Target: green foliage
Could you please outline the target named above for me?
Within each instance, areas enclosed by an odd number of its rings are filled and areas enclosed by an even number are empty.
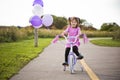
[[[61,34],[64,30],[51,30],[43,29],[39,29],[38,32],[38,36],[41,38],[45,38],[50,37],[48,38],[53,38],[57,35]],[[88,37],[112,37],[113,36],[113,32],[103,31],[83,31],[81,32],[87,34]]]
[[[97,31],[97,29],[91,26],[85,27],[87,26],[82,25],[80,26],[81,30],[95,31]]]
[[[84,19],[80,19],[80,24],[85,23],[83,22],[88,22]]]
[[[104,23],[101,27],[101,29],[99,30],[104,31],[108,31],[109,27],[110,28],[107,23]]]
[[[0,42],[7,41],[5,42],[16,41],[18,37],[18,34],[16,34],[17,32],[17,28],[13,27],[9,28],[6,28],[2,29],[4,28],[0,29],[0,33],[1,39],[0,37]]]
[[[64,30],[55,30],[43,29],[39,29],[38,32],[38,37],[43,38],[49,38],[47,37],[52,38],[53,38],[57,35],[61,34],[63,31]]]
[[[119,27],[119,25],[113,22],[114,23],[105,23],[102,25],[100,30],[103,31],[116,31]]]
[[[67,25],[67,19],[63,17],[59,17],[54,16],[53,15],[54,21],[53,25],[58,29],[63,29],[63,27]]]
[[[33,30],[25,28],[20,28],[20,29],[16,27],[12,26],[10,27],[0,27],[0,34],[1,38],[0,36],[0,42],[12,42],[20,40],[27,39],[31,36],[33,35]]]
[[[21,28],[20,29],[16,27],[9,27],[7,28],[3,27],[5,28],[0,28],[0,34],[1,38],[0,36],[0,42],[11,42],[27,39],[33,39],[34,37],[34,28],[29,27]],[[52,38],[59,34],[60,34],[65,30],[55,29],[44,29],[40,28],[39,30],[38,28],[38,37],[43,38]],[[82,30],[83,33],[87,34],[88,37],[112,37],[113,36],[113,32],[101,31],[96,31],[98,30],[94,31],[89,31],[91,30],[84,31]]]
[[[113,35],[113,33],[112,32],[104,31],[83,31],[81,32],[87,34],[88,37],[112,37]]]
[[[20,42],[4,43],[0,43],[0,80],[8,80],[11,76],[15,74],[25,65],[32,59],[38,56],[41,51],[47,46],[48,46],[48,43],[49,45],[52,39],[45,38],[47,39],[39,39],[39,43],[38,47],[34,47],[34,42],[33,38],[32,40],[25,40]]]
[[[113,38],[113,40],[120,40],[120,28],[116,31],[114,31]]]

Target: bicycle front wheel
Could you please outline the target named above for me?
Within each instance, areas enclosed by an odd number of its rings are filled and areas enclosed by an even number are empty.
[[[69,58],[69,65],[71,74],[74,73],[74,59],[73,55],[70,55]]]

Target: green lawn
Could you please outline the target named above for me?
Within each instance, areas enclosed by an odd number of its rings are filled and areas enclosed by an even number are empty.
[[[18,42],[6,43],[0,43],[0,80],[7,80],[14,74],[15,74],[24,66],[32,59],[38,56],[41,51],[47,46],[49,45],[52,39],[48,38],[44,38],[46,39],[39,39],[39,43],[38,47],[34,47],[34,39],[32,40],[26,40]]]
[[[120,47],[120,40],[114,41],[116,40],[108,39],[94,39],[96,40],[91,40],[90,42],[96,45],[103,46],[116,47]]]

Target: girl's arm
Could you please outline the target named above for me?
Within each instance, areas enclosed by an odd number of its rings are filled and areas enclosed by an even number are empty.
[[[65,31],[61,33],[61,37],[62,35],[63,37],[68,34],[67,33],[67,31],[66,33]]]
[[[68,34],[69,30],[69,26],[61,33],[61,37],[62,35],[63,37]]]
[[[77,33],[76,38],[79,38],[82,33],[81,34],[81,30],[82,29],[78,28],[78,35]]]

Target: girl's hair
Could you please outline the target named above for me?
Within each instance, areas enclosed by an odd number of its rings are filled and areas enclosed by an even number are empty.
[[[73,20],[76,20],[77,24],[76,27],[78,27],[80,23],[80,18],[76,17],[69,17],[68,19],[70,26],[71,24],[72,19]]]

